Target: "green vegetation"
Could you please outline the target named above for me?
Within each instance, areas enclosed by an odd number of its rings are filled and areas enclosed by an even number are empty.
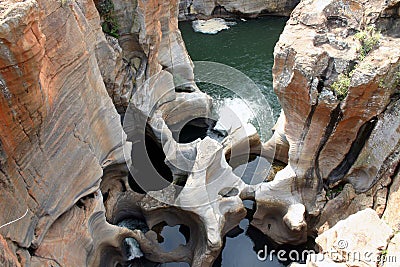
[[[361,47],[359,51],[359,59],[360,61],[364,60],[367,55],[379,44],[381,36],[381,33],[374,28],[373,26],[369,26],[364,30],[357,33],[356,33],[355,37],[360,41],[361,45]]]
[[[340,184],[330,189],[328,189],[326,194],[329,199],[332,199],[336,197],[342,192],[344,188],[344,184]]]
[[[386,256],[388,254],[388,250],[386,249],[385,249],[381,251],[381,255],[384,256]]]
[[[358,56],[359,61],[362,62],[365,58],[373,49],[377,47],[380,41],[381,36],[380,32],[376,30],[373,26],[369,26],[364,30],[356,33],[355,37],[360,41],[361,45],[360,49],[358,51],[359,55]],[[359,66],[359,64],[357,64],[352,71],[347,74],[343,73],[339,75],[337,80],[331,85],[331,89],[335,92],[335,94],[340,101],[344,100],[348,93],[348,89],[349,89],[352,77],[355,71]],[[379,85],[383,85],[383,81],[381,81]]]
[[[101,17],[103,18],[102,28],[105,33],[117,38],[119,37],[119,24],[116,17],[115,18],[114,9],[114,5],[112,1],[113,0],[103,0],[98,3],[97,8]]]
[[[331,86],[337,97],[340,101],[344,100],[347,95],[348,91],[348,89],[350,86],[351,79],[353,71],[349,74],[341,74],[338,76],[338,80],[334,82]]]
[[[398,71],[395,76],[395,80],[394,87],[398,87],[400,84],[400,71]]]

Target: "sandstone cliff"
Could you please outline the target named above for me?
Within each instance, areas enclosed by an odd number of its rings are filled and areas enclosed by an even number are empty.
[[[400,52],[394,44],[398,39],[397,25],[398,3],[392,3],[388,6],[381,1],[355,2],[350,3],[345,1],[335,2],[303,1],[294,11],[275,49],[274,87],[284,110],[285,122],[284,132],[290,145],[289,156],[289,165],[302,183],[307,183],[307,187],[321,190],[325,186],[333,187],[341,182],[350,183],[357,193],[367,191],[377,183],[391,176],[398,162],[399,122],[398,117],[399,69],[399,58]],[[312,203],[313,194],[304,194],[305,202]],[[344,92],[337,86],[347,80]],[[367,43],[375,43],[365,52]]]
[[[95,51],[96,46],[106,42],[100,27],[98,13],[92,2],[32,1],[6,1],[1,3],[1,75],[1,130],[1,170],[0,174],[1,188],[0,200],[2,204],[1,220],[2,224],[18,218],[28,209],[27,215],[17,222],[1,229],[1,234],[7,241],[3,245],[18,256],[18,260],[26,266],[30,262],[43,266],[48,254],[34,251],[40,247],[47,233],[62,215],[73,213],[76,208],[76,203],[83,199],[94,197],[99,186],[103,168],[118,161],[123,161],[122,148],[126,144],[119,117],[109,97],[101,79],[99,64]]]
[[[246,184],[233,173],[226,159],[246,147],[251,151],[261,151],[258,134],[248,136],[238,131],[231,133],[222,144],[208,138],[185,144],[178,142],[179,131],[191,119],[209,116],[210,98],[198,90],[194,82],[193,67],[178,29],[179,0],[130,1],[126,0],[66,0],[56,1],[36,0],[0,2],[0,202],[2,206],[0,217],[0,263],[6,266],[114,266],[128,262],[122,243],[125,238],[135,238],[146,258],[155,262],[187,262],[194,266],[211,266],[223,247],[223,237],[243,219],[246,213],[242,200],[255,200],[258,208],[251,223],[278,243],[298,244],[319,233],[323,251],[332,246],[323,237],[342,232],[340,220],[368,207],[374,208],[348,218],[350,222],[371,218],[385,233],[373,247],[374,251],[385,245],[398,225],[399,149],[400,130],[399,111],[400,56],[398,27],[400,2],[379,0],[333,1],[304,0],[295,9],[275,49],[274,87],[283,109],[272,139],[264,144],[263,155],[269,158],[277,145],[276,158],[289,164],[270,181],[257,186]],[[154,231],[129,230],[115,225],[125,218],[138,218],[145,221],[150,229],[162,221],[170,225],[184,224],[189,227],[190,239],[186,245],[167,253],[160,248]],[[166,172],[163,186],[145,194],[134,185],[128,171],[148,181],[151,177],[140,173],[141,161],[146,155],[146,142],[152,145],[152,155]],[[252,16],[269,9],[262,2],[247,3],[220,2],[227,10]],[[290,2],[270,3],[275,11],[295,6]],[[202,1],[205,15],[210,15],[216,4]],[[394,242],[388,244],[388,251],[399,251]],[[118,113],[125,115],[124,129]],[[353,231],[354,240],[358,240],[359,232]],[[397,231],[392,242],[400,237]]]
[[[399,1],[302,1],[293,12],[275,48],[275,64],[273,69],[274,87],[284,111],[282,118],[284,130],[279,133],[284,134],[290,146],[288,164],[286,168],[287,178],[292,177],[295,181],[293,186],[300,188],[301,202],[305,205],[309,218],[309,231],[316,231],[315,226],[322,232],[336,224],[340,220],[368,207],[375,209],[379,215],[387,213],[386,219],[394,226],[400,222],[395,218],[392,201],[396,200],[397,176],[399,163],[400,127],[399,113],[400,53],[399,47],[394,44],[399,42]]]
[[[114,187],[123,179],[127,182],[128,170],[125,162],[130,158],[131,143],[127,141],[117,111],[124,113],[134,92],[136,107],[146,110],[186,95],[174,91],[193,92],[200,99],[205,99],[204,105],[197,105],[201,113],[209,105],[207,96],[199,92],[194,82],[191,62],[186,52],[178,27],[178,3],[174,1],[66,1],[25,1],[11,0],[0,3],[1,61],[0,65],[1,99],[0,171],[2,212],[0,217],[1,263],[11,266],[108,266],[122,260],[122,242],[128,235],[141,240],[141,249],[150,254],[156,248],[145,237],[136,235],[127,229],[114,226],[106,222],[102,193],[99,189],[101,180],[106,181],[111,179]],[[175,85],[174,76],[179,75],[181,87]],[[159,74],[154,82],[144,82],[155,74]],[[160,248],[155,259],[161,260],[163,256]],[[106,29],[104,22],[119,29]],[[178,111],[177,116],[185,116]]]

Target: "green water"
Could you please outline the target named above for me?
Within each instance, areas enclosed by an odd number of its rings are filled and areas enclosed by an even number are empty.
[[[230,66],[244,73],[255,82],[268,102],[273,111],[275,121],[280,114],[280,105],[276,96],[273,91],[272,84],[273,50],[285,25],[287,18],[275,17],[266,17],[257,19],[245,21],[245,22],[238,20],[237,25],[231,26],[229,30],[224,30],[214,35],[193,32],[191,22],[181,22],[179,26],[188,51],[193,61],[210,61],[222,63]],[[213,86],[203,83],[198,85],[201,90],[206,92],[218,101],[225,98],[234,98],[233,93],[228,90],[224,90],[217,86]]]
[[[211,61],[221,63],[232,67],[240,71],[253,80],[272,109],[274,121],[278,118],[281,108],[277,98],[273,91],[272,80],[273,54],[274,47],[285,25],[287,18],[271,17],[267,17],[243,22],[238,20],[236,25],[215,35],[204,34],[194,32],[190,22],[181,22],[179,26],[188,51],[193,61]],[[285,267],[291,263],[279,261],[275,255],[265,261],[260,261],[257,257],[257,253],[267,245],[272,246],[271,241],[258,230],[248,224],[252,218],[252,204],[245,203],[249,215],[241,222],[239,227],[225,238],[224,248],[213,267],[256,266]],[[198,83],[199,88],[213,97],[215,106],[227,105],[245,117],[251,116],[245,107],[238,100],[239,96],[228,89],[206,83]],[[253,119],[248,120],[260,131],[260,126],[268,120],[258,118],[258,126]],[[251,109],[257,109],[257,100],[249,104]],[[292,248],[301,251],[306,247],[294,247]],[[246,86],[238,87],[242,90],[247,90]],[[261,113],[253,112],[259,117]],[[209,72],[215,72],[215,68]]]

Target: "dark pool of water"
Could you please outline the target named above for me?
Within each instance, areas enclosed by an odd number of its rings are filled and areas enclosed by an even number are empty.
[[[297,251],[299,255],[314,248],[314,241],[310,240],[306,244],[299,246],[279,246],[272,241],[259,230],[256,228],[250,225],[255,209],[255,205],[254,201],[248,200],[243,201],[243,202],[247,210],[247,215],[245,219],[241,221],[239,226],[232,230],[226,235],[223,251],[214,263],[213,267],[239,267],[243,266],[250,267],[259,267],[263,266],[274,267],[282,267],[289,266],[293,261],[288,260],[286,261],[279,260],[277,254],[272,252],[273,250],[278,251],[282,250],[285,251],[285,256],[289,255],[290,251]],[[266,249],[268,257],[263,261],[259,259],[257,255],[260,250],[265,251]],[[264,253],[259,255],[263,257]]]
[[[235,68],[247,75],[257,84],[273,110],[276,119],[280,111],[280,105],[277,98],[272,89],[272,79],[273,51],[286,22],[288,18],[274,17],[265,17],[244,22],[239,20],[236,25],[227,30],[222,31],[214,35],[203,34],[194,32],[190,22],[181,22],[179,26],[189,54],[193,61],[210,61],[222,63]],[[228,98],[232,98],[235,96],[228,90],[224,90],[217,86],[213,86],[209,84],[199,84],[200,89],[206,92],[218,101]]]
[[[187,241],[186,242],[186,237],[184,236],[180,230],[180,225],[173,226],[173,227],[167,225],[163,227],[161,232],[160,235],[162,238],[161,243],[160,241],[160,246],[165,252],[169,252],[174,250],[180,246],[178,245],[185,245]]]
[[[246,157],[246,161],[243,163],[244,158],[233,158],[229,160],[229,165],[233,167],[233,172],[243,180],[247,184],[253,185],[258,184],[266,180],[268,174],[271,167],[271,163],[265,158],[259,156],[249,155],[249,157]]]

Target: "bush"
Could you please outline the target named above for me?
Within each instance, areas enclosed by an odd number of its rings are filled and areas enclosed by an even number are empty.
[[[395,83],[395,87],[399,86],[400,84],[400,72],[399,70],[396,74]]]
[[[104,1],[99,1],[98,5],[97,3],[97,8],[101,17],[103,18],[102,28],[103,32],[104,32],[116,38],[120,37],[119,36],[119,25],[117,19],[114,14],[114,5],[112,1],[113,0],[102,0]]]
[[[369,26],[363,31],[358,32],[355,36],[360,42],[361,43],[361,47],[359,51],[359,58],[361,61],[378,45],[380,41],[381,35],[379,31],[375,30],[375,28],[371,26]]]
[[[328,189],[327,191],[327,195],[329,199],[332,199],[338,196],[343,190],[344,189],[344,185],[342,184],[340,184],[338,185],[333,188]]]
[[[337,97],[340,101],[344,100],[347,95],[351,80],[352,73],[348,74],[350,75],[341,74],[338,76],[338,80],[334,82],[331,86],[332,89],[335,93]]]

